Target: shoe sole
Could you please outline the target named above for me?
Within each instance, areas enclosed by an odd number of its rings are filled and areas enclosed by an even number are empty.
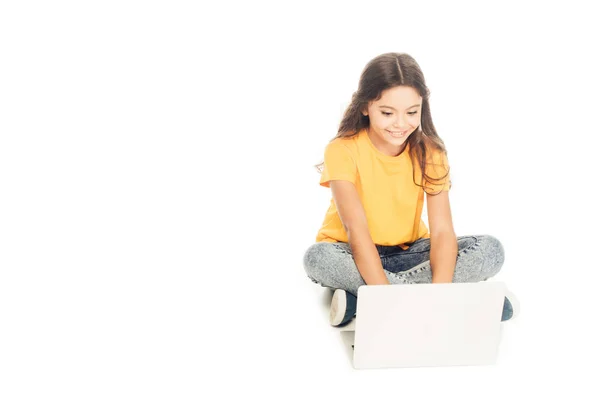
[[[333,295],[331,303],[330,312],[330,323],[332,326],[336,326],[340,325],[344,317],[346,309],[346,295],[344,291],[340,289],[336,289]]]

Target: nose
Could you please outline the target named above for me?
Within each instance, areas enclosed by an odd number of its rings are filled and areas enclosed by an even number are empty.
[[[403,131],[407,129],[409,124],[405,121],[403,116],[399,116],[396,120],[393,128]]]

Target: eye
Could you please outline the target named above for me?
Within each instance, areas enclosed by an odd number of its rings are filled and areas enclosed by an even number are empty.
[[[383,112],[382,110],[382,114],[384,114],[382,115],[389,116],[393,114],[388,112]],[[417,111],[413,111],[415,112],[410,112],[407,114],[412,115],[418,114],[417,113]]]

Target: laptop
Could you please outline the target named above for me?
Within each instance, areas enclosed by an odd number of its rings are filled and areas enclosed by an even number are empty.
[[[355,369],[407,367],[487,365],[496,363],[501,333],[501,321],[506,287],[503,282],[486,281],[473,283],[418,284],[410,285],[364,285],[359,287],[354,332],[341,332],[346,335],[354,333],[348,344],[353,345],[353,363]]]

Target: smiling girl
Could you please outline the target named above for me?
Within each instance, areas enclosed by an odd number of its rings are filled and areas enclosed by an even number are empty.
[[[334,327],[349,323],[355,315],[358,289],[360,285],[477,282],[496,276],[504,263],[504,250],[500,240],[490,235],[455,236],[449,200],[451,184],[447,151],[433,124],[429,103],[429,92],[421,68],[410,55],[403,53],[385,53],[371,60],[361,74],[358,88],[345,112],[336,135],[325,148],[324,163],[317,166],[321,174],[320,185],[331,189],[332,198],[315,243],[308,248],[303,259],[305,271],[312,281],[334,290],[330,311],[330,322]],[[505,299],[501,321],[515,318],[518,309],[514,295],[508,293]],[[425,193],[427,194],[428,228],[421,219]]]

